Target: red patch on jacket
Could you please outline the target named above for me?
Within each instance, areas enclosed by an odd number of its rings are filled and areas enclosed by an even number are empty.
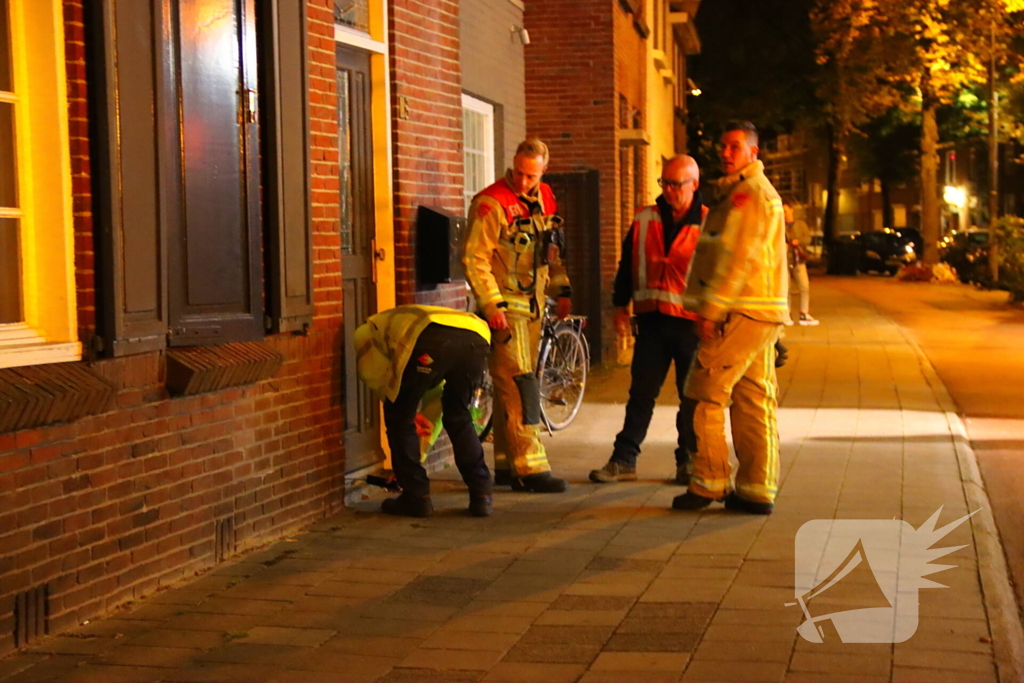
[[[481,203],[478,209],[477,214],[477,218],[481,219],[485,218],[493,209],[492,205],[485,203]]]
[[[736,208],[741,208],[749,200],[750,196],[744,193],[736,193],[731,197],[732,205]]]

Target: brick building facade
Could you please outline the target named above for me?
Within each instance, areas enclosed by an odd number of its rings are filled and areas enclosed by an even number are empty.
[[[570,253],[587,254],[586,263],[569,261],[571,277],[594,284],[574,299],[574,307],[601,322],[587,326],[593,352],[604,361],[620,360],[627,340],[616,338],[610,288],[617,268],[622,239],[636,210],[658,195],[653,180],[659,175],[661,159],[686,150],[683,126],[672,126],[674,120],[685,117],[685,56],[700,49],[691,23],[700,0],[614,0],[582,6],[566,0],[528,1],[524,20],[533,42],[526,48],[526,93],[528,132],[547,141],[551,148],[550,172],[565,195],[559,203],[579,215],[566,215],[570,232]],[[584,179],[587,173],[596,175],[596,183]]]
[[[192,3],[218,11],[208,15],[182,12],[166,26],[165,0],[11,0],[16,31],[0,36],[37,93],[51,95],[53,125],[18,149],[44,150],[49,138],[64,143],[50,158],[65,160],[44,195],[29,175],[49,170],[36,154],[13,160],[25,176],[19,204],[0,191],[0,235],[18,221],[51,231],[66,250],[25,242],[20,281],[0,280],[0,649],[0,656],[45,631],[57,633],[255,546],[271,541],[343,507],[347,480],[382,463],[377,403],[365,401],[351,371],[348,337],[362,315],[406,301],[444,302],[461,307],[466,299],[461,281],[421,287],[415,271],[416,215],[420,205],[462,215],[464,198],[459,5],[452,0],[340,3],[329,0]],[[189,80],[190,51],[159,39],[180,30],[199,56],[230,38],[240,45],[238,69],[221,71],[219,98]],[[0,76],[0,94],[37,128],[50,121],[16,99],[21,82]],[[56,265],[39,271],[29,257],[42,250],[54,264],[67,253],[69,296],[42,296],[62,281]],[[238,183],[217,187],[210,154],[241,160]],[[223,233],[211,229],[194,207],[236,212]],[[62,304],[69,335],[48,334],[44,307]],[[44,35],[53,43],[51,72],[43,59],[19,41]],[[521,94],[502,103],[507,121],[523,121]],[[239,135],[201,138],[206,126],[236,126]],[[44,201],[64,210],[65,220],[44,224]],[[177,82],[160,70],[166,62],[181,66]],[[181,113],[163,108],[181,99]],[[203,29],[184,34],[190,20]]]

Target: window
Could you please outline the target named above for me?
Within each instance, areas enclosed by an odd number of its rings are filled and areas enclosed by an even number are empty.
[[[62,13],[61,0],[0,0],[0,368],[77,360],[82,356],[77,336],[73,266],[73,231],[71,201],[71,181]]]
[[[107,353],[116,356],[163,348],[258,340],[268,331],[300,330],[312,317],[312,288],[305,69],[306,33],[304,1],[179,0],[174,17],[165,12],[162,0],[99,0],[96,43],[102,50],[94,104],[98,135],[94,173],[98,260],[104,265],[99,286],[100,332]]]
[[[369,4],[368,0],[334,0],[333,5],[333,13],[335,22],[355,29],[364,32],[369,32]]]
[[[494,124],[494,106],[468,95],[463,94],[464,173],[465,177],[464,189],[467,214],[473,197],[479,192],[495,181]]]

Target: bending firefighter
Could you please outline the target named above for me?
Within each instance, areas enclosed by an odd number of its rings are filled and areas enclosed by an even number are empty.
[[[464,259],[467,279],[483,315],[494,332],[490,364],[495,397],[494,414],[495,478],[500,485],[507,479],[514,489],[537,492],[560,492],[566,490],[567,482],[553,476],[540,437],[541,412],[539,386],[535,373],[546,295],[557,296],[559,318],[571,314],[570,283],[561,261],[559,217],[555,216],[556,202],[550,187],[540,181],[549,160],[546,144],[530,138],[519,145],[512,167],[504,177],[479,193],[473,200]]]
[[[426,392],[442,383],[443,425],[452,443],[456,465],[469,490],[469,514],[488,517],[492,508],[490,475],[469,408],[473,395],[483,378],[489,348],[490,330],[477,315],[436,306],[406,305],[373,315],[355,331],[354,339],[359,377],[372,389],[382,396],[384,421],[392,457],[392,467],[403,493],[382,503],[382,511],[388,514],[425,517],[433,513],[429,480],[420,458],[420,436],[417,432],[417,407]]]

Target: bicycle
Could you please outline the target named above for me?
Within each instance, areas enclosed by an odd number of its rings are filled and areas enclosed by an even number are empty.
[[[561,321],[553,312],[553,304],[548,302],[542,324],[542,332],[535,372],[538,378],[541,401],[541,418],[549,433],[567,428],[578,414],[583,399],[590,362],[589,346],[583,331],[587,323],[586,316],[573,315]],[[484,381],[478,389],[470,406],[481,440],[485,440],[491,432],[493,416],[493,384],[489,373],[485,373]]]

